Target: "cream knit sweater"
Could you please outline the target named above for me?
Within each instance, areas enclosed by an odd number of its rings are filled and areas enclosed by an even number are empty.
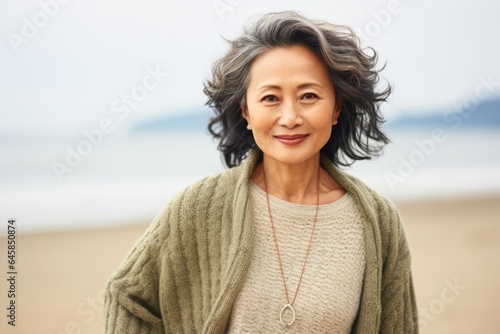
[[[148,230],[132,249],[122,264],[111,277],[106,288],[104,315],[106,333],[156,334],[165,333],[222,333],[226,331],[234,303],[240,292],[251,261],[255,239],[253,212],[249,203],[249,181],[250,175],[259,158],[257,152],[252,152],[246,163],[200,181],[181,192],[155,219]],[[380,333],[387,334],[399,334],[418,333],[418,320],[410,267],[410,256],[402,225],[397,211],[392,204],[355,178],[348,175],[332,165],[326,158],[322,158],[321,164],[351,195],[362,213],[365,247],[365,266],[360,304],[351,333],[362,334]]]
[[[349,192],[335,203],[320,205],[312,244],[299,292],[293,306],[296,311],[296,319],[291,327],[284,327],[279,320],[280,310],[287,302],[277,257],[275,243],[268,212],[265,192],[252,183],[249,188],[253,211],[256,234],[255,246],[248,273],[233,308],[228,333],[318,333],[348,334],[356,316],[360,300],[365,263],[363,225],[361,212]],[[286,280],[289,297],[293,299],[300,276],[314,220],[316,206],[295,204],[270,196],[270,204]]]

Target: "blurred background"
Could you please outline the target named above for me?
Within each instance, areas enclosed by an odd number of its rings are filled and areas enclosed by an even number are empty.
[[[380,66],[386,64],[380,85],[393,84],[394,92],[382,109],[388,121],[384,127],[392,141],[381,158],[353,165],[346,169],[398,204],[412,251],[422,333],[500,333],[499,289],[495,287],[500,278],[500,99],[500,4],[492,1],[418,1],[399,0],[355,1],[249,1],[243,0],[147,1],[5,0],[0,3],[0,199],[1,268],[7,268],[6,239],[8,218],[16,218],[18,242],[18,322],[16,328],[0,322],[1,333],[98,333],[102,331],[102,289],[109,276],[162,207],[182,188],[206,175],[223,170],[221,158],[205,127],[213,112],[205,106],[203,83],[210,75],[211,63],[228,49],[224,40],[238,36],[244,24],[269,11],[295,10],[307,16],[349,26],[357,32],[364,47],[373,47],[379,54]],[[2,304],[7,305],[6,293],[0,292]],[[8,291],[3,278],[1,289]]]

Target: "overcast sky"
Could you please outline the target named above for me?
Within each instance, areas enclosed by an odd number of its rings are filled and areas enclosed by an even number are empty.
[[[58,0],[38,0],[2,0],[0,4],[0,131],[25,134],[43,131],[72,131],[95,124],[112,112],[112,104],[141,84],[151,70],[168,72],[128,116],[129,124],[164,114],[194,111],[204,108],[205,97],[202,92],[202,82],[209,75],[211,63],[227,48],[221,37],[235,37],[247,20],[270,11],[295,10],[312,17],[350,26],[362,34],[363,42],[379,51],[381,61],[388,61],[382,76],[396,87],[387,110],[414,112],[449,108],[471,95],[481,83],[481,78],[497,83],[491,97],[500,93],[500,3],[495,1],[414,1],[406,0],[322,1],[204,0],[192,1],[128,0]]]

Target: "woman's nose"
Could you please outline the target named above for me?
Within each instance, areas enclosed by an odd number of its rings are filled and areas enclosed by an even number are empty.
[[[293,128],[297,126],[302,124],[303,120],[299,112],[299,106],[293,101],[288,101],[282,104],[280,120],[278,122],[279,125],[284,126],[288,128]]]

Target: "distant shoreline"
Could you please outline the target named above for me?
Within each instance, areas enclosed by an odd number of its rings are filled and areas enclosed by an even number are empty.
[[[413,214],[423,211],[432,212],[439,212],[442,208],[446,209],[453,206],[460,207],[475,207],[500,208],[500,193],[497,195],[493,194],[491,195],[469,196],[446,197],[431,199],[406,199],[394,200],[394,202],[400,212],[409,212]],[[94,225],[87,227],[79,226],[72,228],[68,225],[62,228],[56,229],[52,229],[24,232],[20,229],[19,235],[28,236],[59,235],[68,233],[75,234],[86,234],[101,231],[105,233],[113,231],[143,229],[149,225],[156,213],[149,218],[128,220],[119,223],[114,220],[98,227]],[[500,224],[500,209],[498,209],[497,217]],[[1,232],[0,238],[5,238],[5,233]]]

